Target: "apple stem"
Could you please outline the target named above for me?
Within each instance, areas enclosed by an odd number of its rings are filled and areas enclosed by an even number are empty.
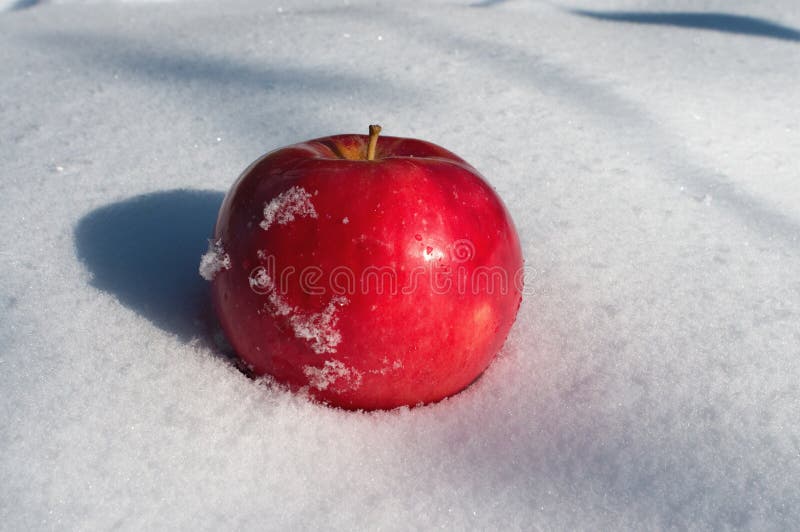
[[[369,142],[367,152],[367,160],[371,161],[374,160],[375,156],[376,149],[378,137],[382,129],[380,125],[369,125]]]

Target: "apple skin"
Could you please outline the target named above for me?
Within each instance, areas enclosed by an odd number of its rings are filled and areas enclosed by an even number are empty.
[[[366,160],[367,135],[349,134],[316,139],[270,152],[247,168],[225,197],[213,235],[226,262],[212,277],[212,297],[222,327],[233,348],[256,376],[267,374],[293,390],[306,390],[316,400],[347,409],[388,409],[434,402],[463,390],[485,370],[505,342],[521,302],[522,255],[515,227],[501,200],[476,170],[456,155],[432,143],[414,139],[379,137],[375,160]],[[490,291],[486,273],[491,270],[506,276],[505,291],[498,277]],[[303,281],[300,273],[317,271]]]

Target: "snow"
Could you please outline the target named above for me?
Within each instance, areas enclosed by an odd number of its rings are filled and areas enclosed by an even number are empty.
[[[341,307],[349,304],[348,298],[341,296],[333,296],[321,312],[313,313],[304,313],[299,308],[291,306],[286,299],[281,287],[277,285],[270,273],[270,267],[258,266],[251,271],[249,277],[250,288],[257,293],[267,296],[263,311],[275,317],[285,317],[285,324],[289,326],[296,338],[307,341],[312,350],[318,354],[338,352],[336,348],[342,340],[341,332],[337,329],[338,321],[337,311]],[[274,269],[274,257],[266,257],[271,263]],[[201,273],[204,266],[201,262]]]
[[[296,216],[302,217],[317,218],[317,213],[310,199],[312,195],[301,187],[294,186],[279,194],[264,206],[263,214],[264,218],[259,224],[262,229],[266,231],[275,223],[281,225],[285,225],[295,220]]]
[[[532,2],[522,0],[290,2],[179,2],[2,2],[0,17],[0,221],[5,243],[0,250],[0,529],[452,529],[792,529],[800,519],[800,242],[800,128],[800,7],[793,1],[588,0]],[[423,137],[463,156],[494,185],[517,222],[529,273],[518,320],[499,359],[468,391],[434,406],[378,413],[350,413],[319,406],[266,380],[251,381],[232,364],[209,307],[208,286],[196,273],[224,193],[243,169],[267,150],[328,134],[363,131],[377,121],[388,135]]]
[[[249,278],[250,288],[257,294],[267,295],[267,301],[264,305],[264,310],[274,316],[286,316],[295,311],[295,308],[290,305],[282,296],[279,289],[266,267],[258,266],[251,271]],[[262,252],[259,250],[258,254],[260,259]]]
[[[304,366],[304,373],[309,379],[310,387],[320,390],[325,390],[331,387],[335,391],[339,393],[360,387],[363,376],[357,369],[347,367],[344,363],[335,359],[330,360],[326,360],[321,368],[317,368],[313,366]]]
[[[339,308],[348,304],[349,300],[342,296],[333,296],[322,312],[307,314],[295,313],[289,316],[289,323],[295,336],[308,342],[312,350],[318,354],[337,352],[337,347],[342,339],[341,332],[337,329],[338,321],[337,312]]]
[[[219,271],[231,268],[231,263],[229,255],[225,251],[221,239],[214,241],[209,240],[209,248],[207,252],[202,255],[199,267],[199,273],[204,280],[211,281]]]

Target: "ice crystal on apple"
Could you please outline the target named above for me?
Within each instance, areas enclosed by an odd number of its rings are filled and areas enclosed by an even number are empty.
[[[349,300],[342,296],[335,296],[330,300],[325,309],[321,312],[308,315],[295,315],[290,317],[289,322],[296,337],[309,341],[313,351],[318,354],[336,352],[336,346],[342,341],[342,335],[336,327],[338,320],[336,313],[339,307],[348,304]]]
[[[265,306],[271,314],[275,316],[286,316],[293,312],[295,309],[286,302],[276,291],[272,291],[268,296],[268,302]]]
[[[199,273],[206,281],[211,281],[221,269],[231,269],[231,263],[229,255],[224,250],[221,238],[215,241],[210,240],[208,251],[201,257],[201,261],[199,267]]]
[[[297,307],[290,305],[277,288],[273,279],[264,267],[257,267],[249,274],[249,283],[251,288],[255,293],[267,296],[267,300],[263,305],[263,310],[275,317],[283,317],[288,316],[288,324],[291,328],[296,338],[308,341],[313,351],[318,354],[336,352],[336,347],[342,340],[341,334],[336,327],[338,320],[336,313],[338,308],[349,303],[348,298],[341,296],[334,296],[320,313],[304,313]]]
[[[267,303],[264,304],[264,309],[274,316],[285,316],[296,310],[286,302],[277,291],[274,281],[267,271],[265,267],[258,267],[251,272],[249,278],[250,287],[255,292],[262,295],[267,295]]]
[[[311,196],[305,189],[297,186],[293,186],[266,203],[263,212],[263,219],[259,226],[266,231],[275,223],[280,225],[284,225],[295,220],[296,216],[303,217],[317,218],[317,213],[313,205],[310,200]]]
[[[262,294],[266,294],[272,292],[274,289],[274,282],[264,267],[258,267],[251,272],[249,276],[249,283],[252,290],[257,293]]]
[[[342,392],[359,388],[363,379],[362,373],[355,369],[347,367],[344,363],[338,360],[326,360],[322,368],[310,366],[305,366],[303,370],[306,377],[308,378],[310,386],[318,390],[325,390],[329,388],[335,392]]]

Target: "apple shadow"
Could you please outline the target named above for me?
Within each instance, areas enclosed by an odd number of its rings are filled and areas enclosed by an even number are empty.
[[[205,252],[224,194],[216,191],[188,190],[171,190],[137,196],[101,207],[86,214],[78,223],[74,232],[76,254],[93,275],[91,284],[97,288],[114,295],[122,304],[147,318],[159,327],[187,341],[193,339],[209,342],[215,323],[207,284],[198,274],[199,257]]]

